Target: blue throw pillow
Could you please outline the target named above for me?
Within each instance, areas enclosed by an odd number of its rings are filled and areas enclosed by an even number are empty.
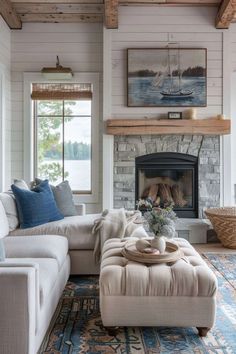
[[[20,227],[21,229],[33,227],[49,222],[63,219],[63,215],[59,211],[56,204],[53,194],[49,185],[48,180],[42,182],[32,190],[27,190],[18,188],[14,185],[11,186],[13,192],[16,200],[20,223]]]

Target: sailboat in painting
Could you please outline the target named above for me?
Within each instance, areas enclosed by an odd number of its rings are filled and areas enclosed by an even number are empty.
[[[153,80],[152,85],[153,87],[157,87],[161,88],[164,84],[165,81],[168,80],[167,85],[167,89],[160,91],[160,94],[165,98],[172,99],[170,98],[177,99],[192,97],[193,97],[194,90],[187,90],[183,88],[182,77],[182,71],[180,65],[180,54],[178,49],[177,62],[177,75],[173,76],[173,71],[171,67],[171,63],[170,52],[168,49],[167,59],[167,63],[166,68],[163,73],[157,73],[157,74]],[[176,85],[176,81],[177,79],[177,83]]]
[[[152,81],[152,86],[155,87],[162,87],[165,79],[166,73],[164,72],[163,74],[162,72],[160,73],[158,72],[155,76],[153,80]]]

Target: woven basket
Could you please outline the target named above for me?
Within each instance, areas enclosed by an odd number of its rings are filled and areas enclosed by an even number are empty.
[[[212,223],[213,227],[216,232],[219,239],[223,245],[224,246],[228,248],[236,249],[236,207],[222,207],[220,208],[213,208],[205,210],[206,215]]]

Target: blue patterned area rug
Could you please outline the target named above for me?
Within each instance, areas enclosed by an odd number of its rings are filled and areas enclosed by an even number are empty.
[[[175,354],[179,353],[184,354],[236,354],[236,254],[220,254],[206,253],[204,256],[205,260],[213,270],[217,277],[219,285],[218,298],[217,318],[215,326],[208,334],[206,338],[200,338],[195,328],[176,328],[158,327],[152,328],[148,327],[138,328],[120,328],[115,337],[109,336],[102,324],[99,309],[99,300],[98,277],[71,277],[64,292],[50,327],[39,352],[41,354],[138,354]]]

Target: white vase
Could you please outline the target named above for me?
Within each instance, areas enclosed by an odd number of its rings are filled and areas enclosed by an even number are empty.
[[[144,252],[145,249],[150,248],[150,246],[151,246],[149,241],[145,239],[139,239],[136,243],[136,249],[140,252]]]
[[[166,246],[166,241],[164,236],[158,236],[151,240],[151,246],[154,248],[158,249],[160,253],[161,254],[165,252]]]

